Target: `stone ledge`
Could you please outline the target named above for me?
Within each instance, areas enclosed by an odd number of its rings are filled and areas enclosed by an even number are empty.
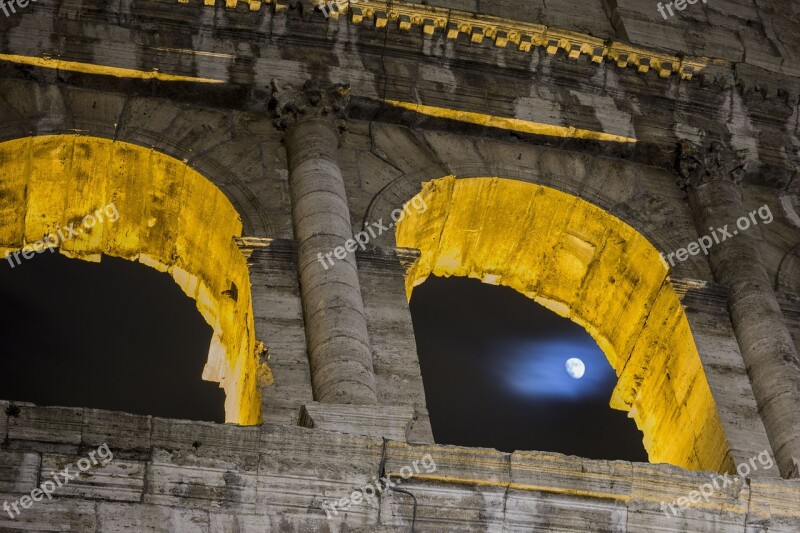
[[[305,427],[266,425],[256,428],[153,418],[155,449],[150,462],[121,461],[112,469],[90,478],[74,481],[62,494],[34,506],[15,522],[0,512],[0,530],[52,530],[46,526],[59,523],[78,531],[93,531],[96,520],[105,529],[154,530],[166,523],[185,531],[214,531],[213,525],[235,524],[280,527],[287,532],[316,531],[324,527],[371,531],[386,527],[409,527],[413,502],[407,494],[385,491],[381,496],[379,525],[377,506],[363,505],[327,521],[321,503],[345,497],[384,472],[396,477],[417,460],[421,467],[400,485],[418,498],[417,529],[421,532],[443,532],[443,524],[458,524],[458,531],[485,531],[488,526],[507,529],[573,531],[580,523],[586,532],[601,523],[616,531],[636,532],[656,528],[669,532],[707,530],[708,523],[742,533],[744,523],[768,527],[771,532],[794,532],[800,520],[800,480],[730,477],[731,485],[714,490],[710,497],[666,517],[661,502],[672,503],[708,482],[713,472],[691,472],[667,465],[594,460],[548,452],[516,452],[511,454],[489,449],[434,445],[415,445]],[[36,482],[39,454],[4,452],[0,457],[4,465],[0,500],[15,501]],[[144,482],[144,503],[111,502],[115,499],[133,498]],[[59,467],[54,455],[45,454],[46,469]],[[35,425],[44,417],[31,413],[21,421]],[[36,448],[37,441],[19,441],[18,445]],[[27,407],[49,411],[50,418],[63,409]],[[197,448],[192,445],[198,438],[206,441]],[[361,410],[364,406],[342,406]]]
[[[289,510],[293,518],[315,521],[325,518],[318,504],[326,498],[342,497],[379,473],[384,446],[379,439],[316,428],[277,426],[247,427],[156,418],[152,420],[154,453],[147,463],[115,458],[113,469],[79,481],[58,500],[28,515],[26,525],[35,524],[51,510],[78,518],[69,511],[83,509],[80,498],[107,500],[134,499],[144,481],[145,468],[151,473],[143,496],[148,503],[165,504],[191,514],[193,508],[230,509],[233,516],[275,515]],[[731,477],[732,485],[712,492],[709,503],[680,510],[678,517],[665,517],[659,505],[685,497],[710,479],[712,472],[691,472],[667,465],[594,460],[547,452],[526,451],[509,454],[490,449],[435,445],[414,445],[388,440],[385,445],[385,472],[398,476],[403,468],[425,458],[436,470],[422,468],[406,483],[424,501],[417,518],[432,531],[437,519],[434,510],[443,506],[445,515],[461,518],[469,528],[483,520],[463,506],[469,493],[513,503],[501,519],[515,524],[525,516],[523,509],[544,505],[559,509],[574,508],[604,520],[626,505],[638,525],[654,520],[674,531],[712,519],[727,524],[740,524],[746,517],[763,524],[773,524],[779,532],[800,520],[800,480]],[[20,416],[13,420],[15,434],[41,437],[42,423],[57,429],[49,437],[53,446],[77,446],[70,423],[75,409],[21,405]],[[14,444],[25,451],[2,451],[2,491],[18,495],[36,484],[39,468],[38,440],[14,440]],[[322,405],[311,403],[305,409],[309,422],[333,423],[340,429],[341,418],[373,420],[388,413],[396,430],[412,410],[387,406]],[[411,506],[398,495],[387,496],[385,504],[403,524]],[[365,508],[349,519],[358,523],[375,518],[373,512]],[[45,470],[59,468],[58,456],[44,452]],[[116,413],[91,410],[93,419],[107,420]],[[204,493],[200,489],[207,479],[213,481]],[[717,515],[719,508],[727,509],[724,520]],[[70,462],[83,454],[69,453]],[[260,503],[266,493],[270,501]]]
[[[8,437],[9,447],[13,449],[34,447],[37,451],[76,452],[81,440],[83,421],[83,408],[55,407],[41,407],[28,403],[12,402],[19,410],[18,416],[8,416]]]
[[[123,455],[130,458],[140,459],[145,457],[149,452],[151,445],[150,439],[152,420],[150,416],[139,415],[95,409],[85,408],[81,442],[84,447],[95,448],[105,443],[114,451],[115,455]]]
[[[414,408],[410,406],[362,405],[328,404],[314,402],[301,406],[300,422],[301,426],[345,433],[375,437],[380,437],[403,442],[407,441],[407,433],[414,416]]]

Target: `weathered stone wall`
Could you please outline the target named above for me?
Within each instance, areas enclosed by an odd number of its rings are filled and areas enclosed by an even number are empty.
[[[0,436],[5,444],[0,452],[0,500],[14,502],[51,477],[48,472],[74,463],[105,443],[114,456],[106,466],[97,465],[27,509],[13,520],[5,513],[0,514],[0,529],[7,531],[45,531],[112,532],[129,530],[155,532],[215,532],[408,531],[414,514],[410,495],[386,490],[375,504],[362,503],[328,520],[321,504],[345,498],[378,475],[395,474],[430,454],[428,464],[398,486],[417,497],[416,530],[434,532],[489,531],[611,531],[726,532],[769,531],[773,533],[794,533],[800,520],[800,481],[776,480],[755,475],[747,479],[734,477],[704,500],[675,515],[660,508],[708,484],[710,473],[688,472],[669,466],[590,460],[542,452],[501,453],[493,450],[444,446],[415,446],[372,439],[326,431],[271,424],[249,427],[170,420],[87,409],[49,408],[19,405],[19,412],[10,417],[4,413],[8,402],[0,402]]]
[[[271,423],[292,425],[298,423],[301,406],[313,400],[310,371],[307,354],[304,327],[296,268],[296,246],[290,240],[271,240],[254,249],[244,248],[249,252],[248,263],[251,274],[254,307],[256,335],[258,339],[269,339],[270,365],[273,373],[281,383],[281,387],[266,387],[262,393],[262,417]]]
[[[473,139],[468,136],[441,132],[417,133],[400,126],[383,124],[363,125],[355,123],[345,137],[340,156],[352,205],[354,234],[365,223],[383,218],[418,192],[422,182],[451,172],[463,177],[498,175],[541,183],[585,198],[615,214],[636,228],[665,253],[698,239],[682,195],[669,172],[655,167],[628,163],[602,156],[590,156],[517,142],[488,139]],[[280,144],[271,140],[275,134],[270,125],[263,120],[265,134],[238,136],[191,161],[231,197],[243,214],[259,209],[258,216],[248,217],[252,234],[289,234],[285,180]],[[288,291],[285,297],[291,308],[274,305],[256,306],[256,314],[265,317],[256,329],[270,347],[275,371],[283,374],[275,387],[265,390],[265,413],[275,412],[277,421],[297,420],[297,407],[308,398],[307,361],[301,360],[305,347],[301,329],[284,328],[277,313],[297,313],[299,295]],[[792,228],[783,208],[774,196],[762,193],[746,202],[754,208],[769,202],[776,219],[763,234],[765,244],[779,251],[791,242]],[[191,146],[206,139],[198,124],[196,132],[190,131],[175,140],[172,127],[160,132],[145,132],[152,139],[171,139],[156,146],[168,152],[179,152],[176,147]],[[675,266],[676,275],[709,281],[711,275],[701,255]],[[36,95],[37,91],[16,89],[21,82],[10,81],[4,95]],[[777,273],[782,257],[780,252],[764,254],[770,269]],[[280,283],[296,283],[291,266],[285,262]],[[285,291],[274,281],[267,285],[266,298],[281,298],[274,291]],[[255,300],[259,299],[258,272],[257,267],[252,272]],[[250,189],[245,180],[253,181],[257,172],[263,172],[266,178]],[[266,149],[272,151],[274,164],[267,166],[261,153]],[[63,131],[67,129],[54,118],[49,118],[55,125],[49,131]],[[129,106],[149,106],[149,102],[136,98]],[[393,245],[391,233],[375,243]],[[127,131],[136,132],[132,137],[143,138],[138,127],[130,126]],[[256,152],[254,140],[264,139],[263,149]],[[406,366],[398,359],[396,372],[401,376]],[[302,328],[301,317],[293,315],[294,327]],[[264,206],[278,202],[281,207],[274,212]],[[159,121],[142,123],[141,127],[154,128]],[[191,118],[196,112],[190,108],[181,112]],[[746,194],[768,189],[747,187]],[[44,113],[50,104],[45,101],[37,113]],[[166,104],[160,104],[157,116],[164,115]],[[729,412],[742,416],[747,412],[730,408]],[[184,149],[183,153],[199,151],[201,147]],[[377,329],[372,335],[386,335],[385,330]],[[86,126],[86,121],[80,119],[76,124]],[[289,402],[285,408],[279,406],[281,401]],[[276,397],[276,402],[270,406],[270,397]],[[105,120],[118,120],[113,114]],[[713,374],[713,368],[706,368],[707,374]]]
[[[42,480],[46,469],[107,442],[116,455],[110,467],[74,482],[55,498],[24,512],[25,527],[0,514],[0,529],[115,531],[408,531],[412,512],[408,494],[384,493],[378,507],[361,506],[328,522],[320,503],[342,497],[380,473],[381,441],[322,430],[295,427],[312,424],[321,411],[300,412],[313,398],[297,270],[286,152],[268,107],[271,81],[300,85],[309,78],[352,84],[350,114],[338,153],[354,232],[388,215],[420,191],[424,182],[448,176],[509,178],[548,186],[589,201],[628,223],[665,254],[700,238],[674,168],[676,142],[710,136],[737,150],[745,163],[743,205],[749,211],[767,204],[776,219],[751,229],[796,346],[800,352],[800,181],[798,177],[799,11],[791,1],[715,0],[695,4],[664,22],[653,3],[616,0],[567,1],[431,0],[429,6],[482,13],[469,31],[492,29],[486,15],[505,18],[504,24],[521,28],[519,21],[570,30],[554,47],[543,41],[522,52],[516,43],[501,47],[496,32],[479,43],[461,29],[453,39],[439,26],[430,36],[416,19],[406,31],[393,20],[382,30],[371,20],[325,19],[306,2],[291,5],[278,0],[251,13],[244,1],[236,9],[162,0],[123,2],[40,0],[11,17],[0,17],[0,140],[70,132],[139,144],[182,160],[221,189],[241,215],[251,277],[256,337],[268,345],[276,384],[263,390],[264,426],[247,428],[158,419],[92,410],[23,406],[13,417],[0,412],[0,499],[16,500]],[[533,452],[514,453],[390,442],[386,447],[386,471],[396,470],[427,452],[436,458],[437,472],[405,483],[419,499],[418,531],[798,531],[800,491],[796,481],[777,481],[774,467],[730,486],[676,518],[665,516],[659,505],[687,495],[707,480],[707,475],[664,466],[597,461]],[[672,270],[735,463],[770,448],[726,304],[725,289],[716,285],[705,256],[695,255]],[[429,444],[431,436],[403,282],[405,258],[389,232],[370,243],[381,247],[357,255],[380,405],[393,415],[410,408],[415,414],[403,440]],[[617,143],[550,135],[556,125],[637,140]],[[608,39],[599,63],[583,48],[577,59],[566,58],[573,45]],[[386,100],[447,110],[404,109]],[[487,121],[472,123],[464,112],[478,113]],[[685,65],[700,65],[690,80]],[[674,69],[664,59],[680,53]],[[205,79],[179,81],[165,74]],[[631,44],[629,58],[618,55]]]
[[[405,287],[405,270],[401,262],[402,251],[376,248],[369,252],[357,254],[362,291],[373,353],[375,374],[379,393],[379,403],[385,405],[404,405],[414,407],[415,415],[406,436],[409,442],[420,443],[434,443],[430,424],[411,317]]]
[[[573,3],[559,2],[541,11],[506,2],[480,7],[483,12],[542,22],[604,38],[631,39],[634,44],[719,59],[689,81],[674,74],[664,80],[652,69],[641,75],[632,67],[619,68],[612,60],[594,64],[585,57],[571,61],[538,45],[523,53],[513,47],[497,48],[487,39],[480,45],[471,44],[468,34],[451,40],[438,30],[431,36],[389,25],[387,30],[349,23],[347,17],[326,21],[319,12],[291,10],[248,12],[244,4],[236,10],[201,6],[199,1],[183,5],[162,0],[107,5],[97,1],[75,3],[41,0],[16,16],[3,19],[4,54],[55,57],[149,71],[156,67],[162,72],[229,81],[241,89],[226,96],[227,105],[238,106],[256,100],[278,72],[282,81],[302,84],[312,73],[321,78],[352,83],[354,95],[362,99],[358,108],[369,117],[380,99],[414,102],[584,128],[635,137],[648,149],[647,159],[669,160],[675,140],[697,135],[699,129],[708,129],[746,151],[752,166],[750,176],[784,186],[792,179],[791,162],[798,144],[790,117],[797,112],[796,37],[790,30],[798,8],[788,1],[734,3],[727,1],[694,5],[669,21],[659,23],[655,7],[646,3],[603,6],[601,1],[584,2],[578,11]],[[181,89],[182,98],[203,92],[187,87]],[[770,54],[759,53],[764,46],[771,50]],[[64,50],[58,43],[71,43]]]
[[[675,184],[670,170],[618,160],[613,154],[594,156],[578,149],[563,151],[514,140],[505,141],[471,135],[422,130],[417,132],[390,124],[355,122],[345,136],[339,155],[350,197],[355,232],[368,217],[374,221],[415,195],[422,182],[452,173],[462,177],[499,175],[511,178],[532,180],[582,197],[606,209],[634,226],[663,251],[675,250],[698,238],[681,191]],[[292,238],[286,178],[287,172],[279,134],[268,117],[258,113],[226,112],[165,100],[98,90],[77,89],[66,85],[52,85],[6,78],[2,85],[2,128],[4,140],[35,133],[44,134],[78,130],[149,146],[187,162],[217,185],[228,196],[242,216],[245,234],[258,237]],[[797,244],[795,236],[799,226],[797,194],[751,184],[745,188],[745,205],[749,210],[768,204],[776,221],[751,230],[760,233],[765,263],[772,276],[776,276],[783,263],[784,278],[790,279],[800,264],[784,261]],[[701,255],[675,266],[677,276],[708,280],[710,273]],[[114,106],[101,104],[113,100]]]
[[[770,447],[758,410],[747,373],[726,308],[726,292],[718,286],[690,281],[678,282],[678,291],[683,293],[683,303],[696,345],[703,361],[705,373],[714,396],[723,426],[731,447],[730,453],[737,465],[747,461],[753,454]],[[778,474],[775,466],[770,472]]]

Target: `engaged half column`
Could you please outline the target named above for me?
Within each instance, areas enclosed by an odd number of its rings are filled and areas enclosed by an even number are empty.
[[[299,244],[298,261],[299,278],[314,396],[320,403],[369,405],[377,403],[376,387],[369,338],[357,268],[355,254],[333,255],[334,250],[343,246],[352,236],[350,213],[342,174],[337,162],[339,135],[349,97],[349,85],[325,85],[309,80],[302,89],[273,87],[272,105],[277,116],[276,124],[285,130],[284,141],[288,160],[290,193],[295,237]]]

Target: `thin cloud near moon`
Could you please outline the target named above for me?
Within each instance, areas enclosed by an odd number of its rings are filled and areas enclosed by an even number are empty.
[[[616,381],[616,376],[602,351],[590,338],[584,341],[551,340],[535,342],[524,340],[506,342],[500,351],[504,354],[496,368],[499,378],[505,381],[516,393],[529,398],[575,401],[601,396],[609,397]],[[580,363],[581,368],[575,368],[576,375],[572,376],[567,365],[568,354],[581,353],[581,359],[574,358]],[[585,368],[592,368],[591,372],[585,373]]]

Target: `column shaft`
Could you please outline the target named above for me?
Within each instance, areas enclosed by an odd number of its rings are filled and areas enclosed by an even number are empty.
[[[689,191],[689,200],[699,235],[711,235],[712,229],[722,228],[726,223],[731,234],[735,229],[739,233],[711,248],[709,262],[716,281],[729,287],[728,306],[735,332],[765,427],[782,475],[790,476],[796,468],[795,461],[800,459],[800,369],[797,352],[786,324],[754,236],[755,228],[744,231],[736,229],[736,221],[741,217],[749,218],[742,205],[740,187],[731,181],[715,180],[699,185]]]
[[[348,253],[344,260],[328,255],[332,262],[324,257],[353,236],[343,177],[337,163],[338,131],[335,122],[324,116],[299,120],[288,129],[285,139],[289,168],[289,183],[295,236],[299,243],[298,268],[314,396],[318,402],[348,404],[377,404],[377,398],[372,356],[354,253]]]

